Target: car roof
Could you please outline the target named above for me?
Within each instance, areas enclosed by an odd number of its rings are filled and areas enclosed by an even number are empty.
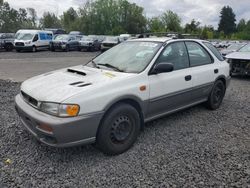
[[[130,41],[135,41],[150,42],[158,42],[165,43],[169,41],[190,41],[203,42],[207,42],[209,41],[198,39],[174,39],[170,37],[154,37],[152,38],[147,38],[131,39],[127,40]]]
[[[166,42],[170,40],[172,40],[172,38],[166,37],[154,37],[152,38],[141,38],[129,40],[127,41],[134,41],[149,42],[162,42],[162,43]]]

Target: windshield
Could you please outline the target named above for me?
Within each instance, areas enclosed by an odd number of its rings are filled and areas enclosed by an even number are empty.
[[[89,37],[83,37],[82,36],[81,41],[93,41],[93,39]]]
[[[123,72],[132,73],[139,73],[145,69],[161,46],[162,43],[154,42],[149,42],[129,41],[131,42],[126,42],[122,43],[119,45],[112,48],[106,52],[95,58],[93,61],[98,66],[102,64],[103,65],[107,65],[107,64],[112,66],[115,67]]]
[[[69,36],[67,35],[59,35],[55,37],[54,40],[68,40]]]
[[[118,37],[107,37],[106,36],[105,41],[114,42],[118,42]]]
[[[234,44],[230,45],[227,49],[232,50],[237,50],[244,46],[246,44]]]
[[[248,44],[246,45],[239,50],[239,52],[250,52],[250,44]]]
[[[15,38],[18,40],[32,40],[34,35],[35,34],[27,33],[17,33]]]

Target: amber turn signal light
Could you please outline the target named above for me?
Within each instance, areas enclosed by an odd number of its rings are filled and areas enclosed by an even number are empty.
[[[38,128],[46,132],[52,133],[53,131],[52,127],[51,127],[48,125],[44,124],[40,124],[39,126],[38,124]]]

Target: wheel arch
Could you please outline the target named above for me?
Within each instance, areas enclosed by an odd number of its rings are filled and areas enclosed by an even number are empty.
[[[221,80],[224,84],[226,88],[227,85],[227,81],[225,80],[227,80],[225,76],[223,75],[221,75],[217,77],[215,81],[215,82],[219,80]]]
[[[134,96],[130,95],[132,96],[127,96],[119,97],[114,100],[107,105],[104,110],[105,112],[105,113],[102,118],[100,122],[100,124],[101,124],[105,117],[108,112],[115,106],[122,103],[131,105],[132,106],[136,109],[139,114],[141,123],[141,125],[140,125],[142,130],[144,129],[144,125],[145,109],[145,105],[146,105],[142,100],[135,96]]]

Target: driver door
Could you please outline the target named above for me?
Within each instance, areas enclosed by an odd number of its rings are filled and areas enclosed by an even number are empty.
[[[186,106],[192,102],[192,97],[191,92],[193,84],[192,76],[190,71],[189,64],[189,60],[187,50],[184,42],[174,42],[166,46],[166,47],[158,58],[155,64],[164,62],[168,63],[172,63],[175,69],[171,72],[152,75],[149,76],[150,92],[149,109],[148,107],[147,119],[152,119],[165,114],[173,111],[184,106]]]

